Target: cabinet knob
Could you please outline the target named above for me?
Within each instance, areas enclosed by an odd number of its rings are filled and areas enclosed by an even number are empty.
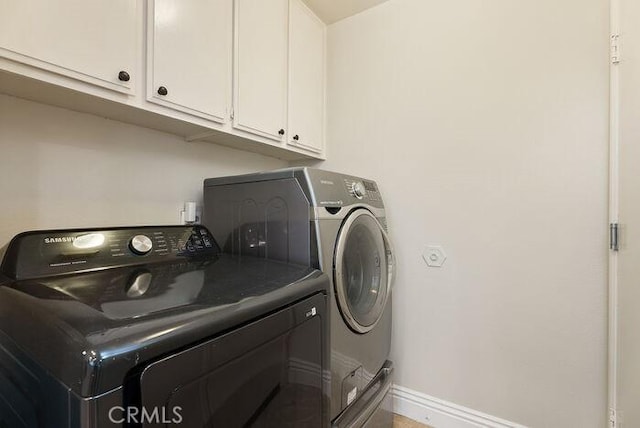
[[[285,130],[284,129],[280,129],[278,132],[278,134],[282,136],[283,135],[285,134]]]
[[[120,71],[118,75],[118,78],[120,81],[127,82],[130,80],[130,76],[128,72],[124,71]]]
[[[166,87],[162,86],[160,86],[157,91],[158,94],[164,96],[166,96],[168,93],[168,91]]]
[[[298,141],[299,139],[299,134],[298,136],[297,134],[293,136],[293,140],[294,140]]]

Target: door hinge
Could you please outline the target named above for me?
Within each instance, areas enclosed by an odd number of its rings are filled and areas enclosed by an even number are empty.
[[[611,63],[614,64],[618,64],[620,61],[620,47],[619,43],[620,35],[618,34],[613,34],[610,38],[610,47]]]
[[[609,227],[610,237],[610,250],[614,251],[618,251],[619,249],[619,235],[620,231],[619,224],[617,223],[610,223]]]
[[[610,408],[609,411],[609,425],[611,428],[615,428],[617,425],[617,413],[615,409]]]

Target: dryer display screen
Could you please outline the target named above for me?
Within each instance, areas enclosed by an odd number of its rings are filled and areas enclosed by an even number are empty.
[[[376,187],[374,182],[367,181],[363,181],[363,184],[366,191],[373,192],[377,191]]]

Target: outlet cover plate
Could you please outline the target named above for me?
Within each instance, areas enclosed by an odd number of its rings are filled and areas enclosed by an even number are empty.
[[[446,253],[442,247],[437,245],[431,245],[427,246],[423,252],[422,256],[424,260],[429,267],[442,267],[447,258]]]

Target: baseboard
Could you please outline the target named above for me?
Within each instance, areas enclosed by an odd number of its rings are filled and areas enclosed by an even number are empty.
[[[526,428],[525,426],[499,418],[427,395],[401,386],[393,385],[392,390],[394,412],[401,415],[436,428]]]

